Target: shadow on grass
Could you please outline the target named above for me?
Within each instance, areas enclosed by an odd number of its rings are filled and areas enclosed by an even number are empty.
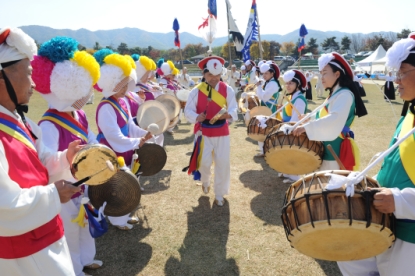
[[[164,145],[167,146],[183,145],[193,143],[194,139],[194,134],[189,132],[189,136],[182,139],[179,139],[173,135],[170,134],[166,132],[164,135]],[[182,133],[184,133],[188,130],[182,130],[181,129]],[[178,133],[176,134],[179,134],[178,130],[176,130],[174,131]]]
[[[86,269],[85,272],[95,275],[137,275],[146,267],[152,256],[152,247],[145,243],[139,242],[152,232],[151,228],[143,228],[141,224],[137,224],[132,230],[127,231],[123,231],[111,226],[106,234],[96,240],[96,259],[102,260],[104,264],[99,270],[92,270]]]
[[[277,225],[282,225],[280,217],[285,193],[290,185],[283,183],[281,178],[278,177],[276,172],[265,170],[250,170],[241,174],[239,178],[241,182],[246,187],[261,193],[252,199],[250,205],[253,214],[260,219],[266,224]],[[262,158],[262,161],[256,161],[263,163],[267,166]]]
[[[245,139],[246,141],[256,145],[258,145],[258,142],[255,140],[254,140],[247,136]]]
[[[140,179],[140,183],[144,190],[143,194],[151,194],[166,190],[170,188],[171,170],[163,170],[158,173],[152,176],[141,176]]]
[[[240,275],[239,268],[236,263],[235,259],[226,259],[226,247],[229,233],[230,213],[229,202],[225,202],[224,207],[219,207],[215,205],[210,206],[209,197],[203,196],[199,198],[199,205],[193,208],[193,211],[187,213],[188,219],[188,231],[182,245],[179,250],[180,256],[180,260],[174,257],[170,257],[166,263],[165,268],[165,275]]]

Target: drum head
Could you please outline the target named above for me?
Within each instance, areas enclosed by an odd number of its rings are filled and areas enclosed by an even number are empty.
[[[277,145],[274,147],[268,149],[265,153],[265,160],[270,167],[275,170],[282,173],[286,174],[301,175],[310,173],[317,170],[321,165],[323,160],[322,160],[321,156],[310,150],[306,147],[294,146],[286,144],[287,145]],[[297,137],[299,140],[306,139],[305,135],[301,135]],[[288,135],[285,139],[295,139],[293,135]],[[269,143],[267,142],[269,136],[265,139],[265,143]],[[282,137],[286,136],[285,134],[281,133]]]
[[[170,122],[168,112],[165,106],[161,102],[153,100],[155,101],[147,101],[140,105],[137,112],[137,122],[139,126],[143,129],[147,129],[150,124],[153,123],[157,124],[159,126],[159,130],[157,133],[153,133],[153,135],[159,135],[165,131],[166,131]]]
[[[142,176],[150,176],[156,174],[164,168],[167,158],[166,152],[162,146],[156,144],[146,143],[136,151],[139,157],[140,167],[138,172],[142,172]]]
[[[327,221],[314,222],[314,227],[310,224],[301,226],[301,233],[296,229],[291,232],[292,236],[289,237],[292,246],[305,255],[318,259],[332,261],[348,261],[366,259],[382,253],[388,249],[392,244],[395,238],[391,230],[387,228],[382,229],[382,225],[372,223],[370,227],[366,228],[366,222],[353,220],[352,225],[354,227],[349,226],[349,220],[333,220],[329,226]]]
[[[101,144],[90,144],[83,147],[75,156],[71,165],[71,172],[75,179],[79,180],[92,175],[97,172],[107,167],[106,161],[109,160],[113,165],[116,169],[113,171],[107,169],[98,174],[94,176],[89,180],[84,183],[91,185],[96,185],[104,183],[117,173],[118,167],[117,157],[113,150],[106,146]]]
[[[179,101],[186,102],[187,102],[190,92],[191,91],[183,89],[178,91],[177,91],[176,95],[179,100]]]
[[[124,216],[135,210],[134,209],[139,205],[141,196],[141,190],[137,179],[133,174],[123,171],[119,171],[108,181],[101,185],[88,187],[88,196],[92,205],[98,210],[106,201],[107,204],[104,209],[104,214],[110,216]]]
[[[166,108],[168,112],[169,116],[169,119],[172,120],[177,116],[179,115],[180,109],[180,104],[179,100],[173,95],[165,94],[156,98],[156,101],[158,101],[162,103]]]

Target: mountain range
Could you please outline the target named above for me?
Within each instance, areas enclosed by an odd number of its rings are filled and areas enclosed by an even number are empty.
[[[146,47],[151,46],[157,49],[167,49],[174,48],[174,32],[162,33],[155,33],[149,32],[136,28],[126,28],[110,30],[104,30],[92,31],[85,29],[74,30],[66,29],[55,29],[44,26],[31,25],[19,27],[40,44],[56,36],[66,36],[71,37],[87,48],[92,48],[97,41],[102,47],[109,46],[116,48],[122,43],[126,43],[129,48],[136,47]],[[342,37],[353,35],[350,33],[335,31],[321,31],[308,29],[309,33],[306,38],[306,43],[310,37],[317,39],[317,44],[322,43],[326,38],[334,36],[339,43]],[[285,35],[275,34],[261,34],[261,40],[275,41],[280,43],[293,41],[295,43],[299,39],[298,30],[295,30]],[[200,43],[207,45],[206,41],[199,37],[183,31],[180,35],[182,49],[187,44],[196,44]],[[214,40],[211,47],[222,46],[227,42],[227,37],[219,37]],[[386,35],[389,32],[373,32],[368,34],[358,33],[363,36]]]

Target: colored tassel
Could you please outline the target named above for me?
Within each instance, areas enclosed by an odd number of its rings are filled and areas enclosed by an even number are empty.
[[[86,212],[84,205],[81,205],[80,208],[78,215],[76,218],[71,220],[71,222],[76,223],[81,227],[84,228],[86,224],[85,222],[85,218]]]
[[[340,156],[339,157],[344,166],[345,166],[346,170],[350,170],[353,171],[355,166],[356,165],[354,156],[353,151],[351,140],[349,137],[346,137],[341,144],[340,152]]]

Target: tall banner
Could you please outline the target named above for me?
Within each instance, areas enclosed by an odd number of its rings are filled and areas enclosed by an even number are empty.
[[[229,34],[227,35],[231,35],[233,41],[235,46],[236,52],[239,56],[241,56],[241,52],[244,47],[244,38],[242,34],[239,30],[236,24],[231,12],[231,8],[232,8],[230,3],[229,0],[224,0],[226,1],[227,9],[227,13],[229,26]]]
[[[216,27],[217,11],[216,0],[208,0],[208,16],[204,21],[198,28],[199,32],[205,40],[209,45],[209,49],[208,53],[212,54],[211,45],[216,37],[217,28]]]
[[[304,24],[302,24],[299,31],[300,41],[298,48],[298,52],[301,52],[305,47],[305,37],[308,33],[308,32]]]
[[[250,47],[252,43],[252,41],[257,41],[258,39],[258,30],[257,17],[256,4],[256,0],[253,0],[250,12],[247,28],[244,39],[244,46],[242,50],[242,54],[243,58],[244,61],[249,60],[251,59],[250,54]]]

